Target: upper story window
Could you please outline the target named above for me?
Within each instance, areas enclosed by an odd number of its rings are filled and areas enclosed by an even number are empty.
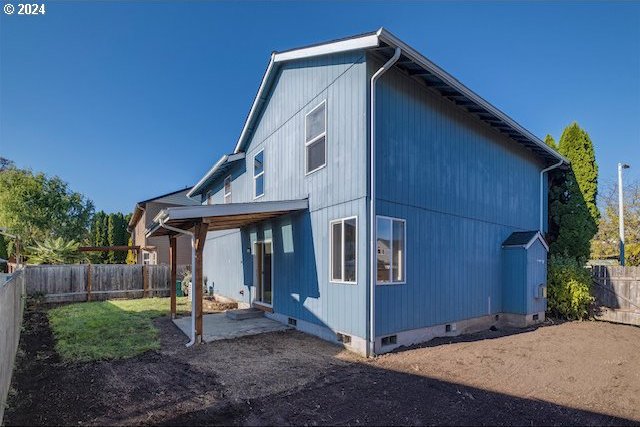
[[[377,216],[376,236],[377,258],[377,282],[380,284],[387,284],[404,283],[406,279],[405,275],[406,257],[406,220]]]
[[[231,203],[232,201],[232,188],[231,177],[230,175],[225,178],[224,183],[224,203]]]
[[[332,282],[351,283],[356,283],[357,277],[357,217],[352,217],[331,221],[330,224],[330,276]]]
[[[254,156],[254,170],[253,174],[254,180],[254,199],[260,197],[264,195],[264,150],[262,150]]]
[[[327,121],[326,100],[321,103],[308,113],[305,117],[305,173],[308,174],[320,169],[326,165],[326,129]]]

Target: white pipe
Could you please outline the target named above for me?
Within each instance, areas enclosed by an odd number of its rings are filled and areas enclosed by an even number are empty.
[[[619,261],[621,266],[625,266],[625,247],[624,224],[624,208],[623,185],[623,170],[629,167],[627,164],[618,163],[618,182],[619,226]]]
[[[194,233],[189,231],[170,226],[165,224],[163,219],[159,219],[159,226],[168,230],[191,236],[191,245],[192,249],[191,260],[191,275],[191,324],[191,340],[186,345],[187,348],[195,344],[196,340],[196,331],[194,309],[196,307],[195,276],[195,263],[196,246]]]
[[[377,80],[389,69],[396,63],[401,54],[401,49],[396,47],[394,54],[371,78],[370,83],[370,210],[369,227],[370,249],[370,295],[369,320],[370,332],[368,352],[368,356],[373,356],[375,353],[375,294],[377,277],[376,272],[376,250],[375,231],[376,223],[375,200],[375,117],[375,89]]]
[[[540,204],[539,208],[540,212],[539,225],[539,230],[542,235],[544,235],[543,227],[544,221],[544,175],[545,173],[554,169],[558,167],[564,163],[564,160],[560,160],[559,162],[547,168],[543,169],[540,173]]]

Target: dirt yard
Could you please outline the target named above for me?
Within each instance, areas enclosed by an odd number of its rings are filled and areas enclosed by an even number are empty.
[[[337,424],[415,425],[430,424],[503,424],[640,425],[640,328],[595,322],[567,323],[523,331],[489,331],[452,340],[437,340],[423,346],[367,360],[297,331],[267,334],[185,348],[186,337],[166,318],[155,319],[162,336],[161,351],[150,351],[129,360],[64,364],[56,353],[46,314],[41,308],[28,309],[5,423],[9,425],[93,425],[116,424],[210,425]]]

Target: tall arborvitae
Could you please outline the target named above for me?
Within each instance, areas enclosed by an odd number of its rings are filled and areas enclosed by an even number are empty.
[[[549,229],[548,236],[551,254],[562,255],[584,260],[588,259],[590,251],[590,242],[596,232],[599,215],[596,205],[597,187],[597,166],[592,143],[587,133],[575,123],[571,123],[564,131],[557,148],[559,152],[571,161],[571,169],[563,171],[554,171],[550,173],[549,210]],[[548,136],[545,140],[547,144],[554,139]]]
[[[558,148],[554,138],[549,134],[547,134],[544,140],[545,144],[550,147],[554,149],[554,150],[558,150]]]
[[[598,186],[598,168],[595,157],[595,153],[592,141],[587,132],[582,129],[575,121],[564,130],[559,142],[558,151],[571,161],[571,165],[584,200],[586,203],[594,223],[598,223],[600,215],[596,202]]]

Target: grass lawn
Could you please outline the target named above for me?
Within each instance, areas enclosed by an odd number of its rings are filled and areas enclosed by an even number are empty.
[[[56,340],[56,350],[64,360],[75,361],[84,361],[133,357],[148,350],[159,349],[160,343],[157,330],[153,324],[152,319],[170,314],[170,298],[145,298],[141,299],[75,303],[51,309],[48,313],[49,321]],[[178,297],[177,302],[177,314],[190,313],[190,302],[188,297]]]

